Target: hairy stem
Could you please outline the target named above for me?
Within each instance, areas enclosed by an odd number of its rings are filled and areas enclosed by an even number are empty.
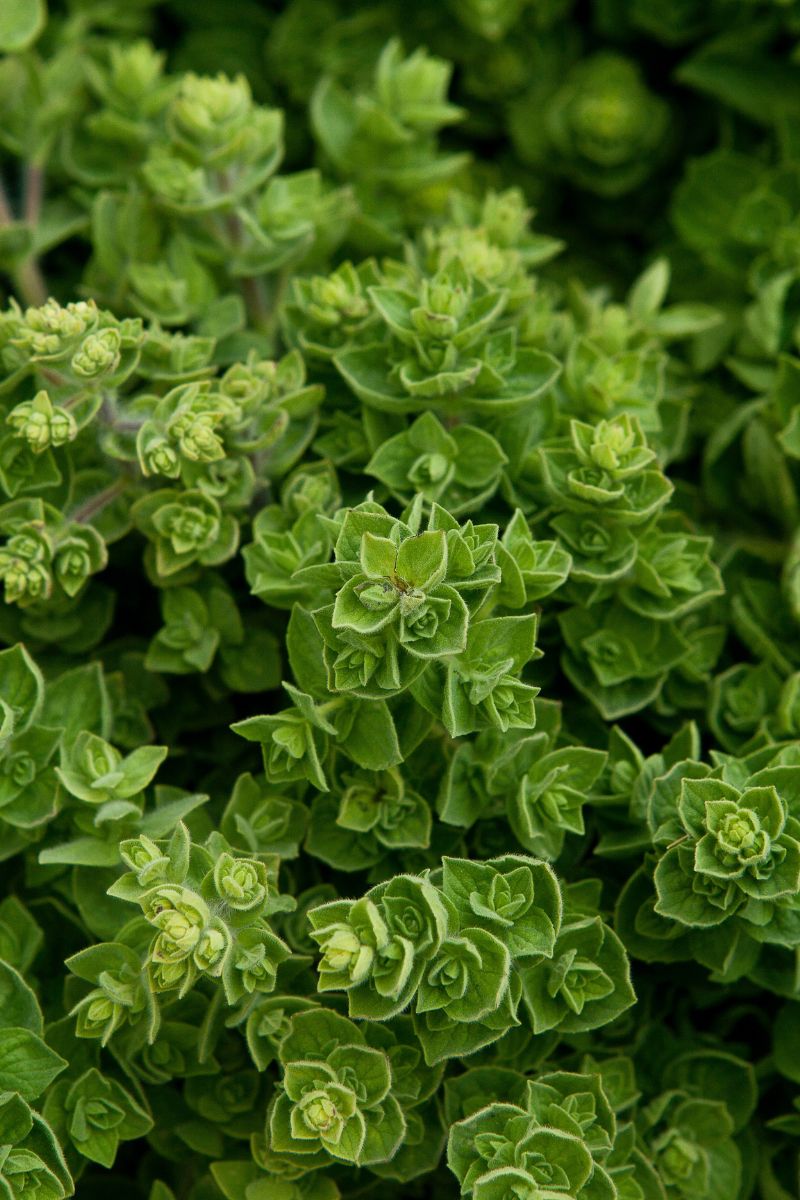
[[[126,490],[128,480],[120,479],[100,491],[89,497],[69,515],[70,520],[77,523],[89,523],[91,519],[115,500]]]
[[[48,289],[37,260],[35,256],[30,256],[10,273],[15,292],[26,305],[39,306],[44,303],[48,295]],[[35,226],[38,221],[43,193],[43,171],[30,163],[26,170],[24,213],[26,221]],[[14,214],[2,178],[0,178],[0,227],[7,226],[14,222]]]
[[[277,289],[272,304],[268,300],[263,278],[255,276],[244,276],[239,278],[239,285],[250,321],[257,330],[271,336],[275,330],[276,310],[282,294],[282,288]],[[241,246],[245,233],[244,225],[236,212],[230,211],[224,214],[224,224],[226,232],[234,248]],[[231,187],[231,181],[226,172],[221,172],[219,177],[221,185],[229,191]]]
[[[34,226],[39,222],[44,191],[44,171],[40,165],[33,163],[28,163],[25,170],[24,191],[24,216],[26,221]]]

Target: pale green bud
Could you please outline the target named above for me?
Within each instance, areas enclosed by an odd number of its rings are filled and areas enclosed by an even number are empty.
[[[71,368],[74,373],[88,379],[112,372],[119,366],[121,339],[119,331],[114,328],[108,328],[89,334],[71,359]]]
[[[33,453],[40,454],[52,446],[61,446],[75,439],[78,433],[76,422],[70,413],[63,408],[53,405],[46,390],[40,390],[32,400],[20,403],[9,413],[6,419],[8,424],[12,427],[15,436],[26,441]]]

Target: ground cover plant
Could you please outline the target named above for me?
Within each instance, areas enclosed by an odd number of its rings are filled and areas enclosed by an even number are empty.
[[[49,0],[1,0],[0,14],[0,1195],[8,1200],[371,1200],[794,1200],[800,1192],[800,12],[796,0],[383,0]]]

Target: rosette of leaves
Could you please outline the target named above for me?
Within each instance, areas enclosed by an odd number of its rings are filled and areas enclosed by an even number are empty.
[[[246,1037],[248,1050],[257,1070],[264,1071],[277,1057],[280,1043],[290,1030],[292,1017],[297,1013],[306,1011],[318,1007],[316,1000],[300,996],[274,994],[267,996],[259,996],[255,1004],[249,1007],[246,1025]]]
[[[560,888],[554,872],[547,864],[527,856],[510,854],[475,864],[466,859],[443,858],[442,892],[454,909],[461,927],[475,926],[492,933],[505,944],[514,962],[532,957],[551,957],[561,924],[562,904]]]
[[[425,975],[424,998],[416,1004],[414,1027],[428,1064],[437,1064],[451,1058],[468,1056],[495,1043],[521,1024],[518,1012],[521,990],[518,973],[506,969],[509,959],[502,943],[492,935],[487,938],[469,929],[464,929],[451,937]],[[481,1017],[460,1019],[466,1011],[481,1011]]]
[[[0,1187],[5,1197],[24,1200],[37,1196],[45,1197],[49,1200],[60,1200],[73,1194],[74,1184],[57,1138],[47,1121],[30,1107],[18,1092],[4,1091],[0,1096]]]
[[[671,216],[681,238],[700,258],[729,279],[735,279],[740,290],[751,283],[774,276],[775,266],[788,266],[785,251],[792,220],[791,206],[786,190],[795,184],[795,166],[791,163],[764,162],[750,155],[722,147],[689,163],[676,191]],[[756,258],[763,258],[772,270],[749,275],[747,270]],[[713,194],[715,198],[715,221],[709,221],[708,198]],[[710,191],[712,176],[716,181],[716,192]]]
[[[106,544],[101,534],[88,523],[66,519],[59,510],[39,499],[21,498],[0,506],[0,530],[7,538],[0,548],[0,577],[3,581],[5,602],[40,611],[52,606],[56,611],[69,605],[87,585],[90,576],[102,570],[108,559]]]
[[[74,1173],[80,1173],[90,1161],[107,1168],[113,1166],[121,1142],[142,1138],[153,1126],[152,1117],[131,1092],[115,1079],[92,1067],[76,1078],[62,1080],[49,1091],[42,1114],[55,1131],[66,1151]]]
[[[195,1121],[195,1137],[204,1134],[221,1144],[224,1136],[237,1137],[256,1136],[263,1117],[258,1110],[263,1079],[258,1072],[238,1062],[232,1070],[232,1063],[225,1063],[220,1071],[212,1080],[192,1075],[184,1084],[183,1097],[190,1121]]]
[[[48,388],[33,402],[19,402],[9,413],[11,443],[8,472],[19,470],[19,482],[8,473],[5,487],[12,497],[36,487],[58,485],[64,472],[57,464],[62,454],[70,488],[60,511],[40,498],[19,496],[3,508],[5,543],[0,552],[6,594],[30,611],[18,633],[42,626],[43,609],[63,623],[52,635],[65,637],[85,611],[100,628],[110,620],[109,596],[86,587],[87,579],[106,565],[107,546],[130,530],[130,499],[135,520],[154,545],[147,558],[157,579],[183,584],[197,578],[198,567],[226,562],[238,548],[238,515],[252,499],[256,466],[268,455],[270,473],[285,475],[313,437],[322,387],[306,383],[304,364],[296,352],[276,362],[253,355],[229,368],[213,385],[207,377],[214,339],[173,337],[153,331],[145,335],[139,321],[118,322],[90,302],[61,307],[52,301],[39,309],[10,309],[3,320],[3,354],[17,395],[31,373]],[[87,439],[89,423],[103,454],[138,466],[115,478],[90,451]],[[144,480],[158,475],[181,481],[186,487],[144,492]],[[122,395],[120,390],[135,370],[150,386],[144,394]],[[77,447],[50,448],[77,437]]]
[[[587,1055],[583,1059],[581,1072],[560,1070],[547,1071],[535,1080],[528,1081],[525,1106],[541,1123],[551,1125],[580,1137],[591,1153],[594,1165],[590,1183],[586,1185],[586,1194],[624,1194],[626,1190],[649,1199],[662,1195],[662,1184],[648,1151],[641,1145],[633,1119],[641,1094],[638,1090],[634,1062],[628,1057],[618,1056],[598,1061]]]
[[[481,1200],[517,1195],[552,1199],[558,1195],[577,1196],[592,1177],[593,1164],[590,1152],[579,1135],[542,1125],[523,1108],[511,1104],[493,1103],[451,1127],[448,1145],[448,1164],[461,1184],[462,1194]]]
[[[448,912],[440,892],[422,877],[397,876],[372,889],[359,901],[332,901],[309,911],[311,934],[321,953],[318,983],[319,991],[347,991],[350,1016],[385,1020],[403,1011],[409,1004],[420,982],[425,966],[441,946],[448,932]]]
[[[469,615],[467,605],[456,585],[476,570],[451,570],[448,578],[449,546],[445,529],[429,529],[416,535],[408,525],[381,514],[349,512],[334,550],[346,580],[332,605],[313,614],[325,642],[330,687],[336,691],[348,690],[369,699],[390,696],[408,687],[433,659],[456,653],[465,645]],[[359,555],[355,562],[343,558],[345,550]],[[487,542],[482,556],[485,562],[491,553],[491,544]]]
[[[561,84],[547,99],[540,100],[545,109],[538,119],[531,120],[531,100],[517,105],[512,128],[520,157],[562,175],[578,185],[604,197],[618,197],[641,185],[662,162],[669,139],[669,108],[663,99],[649,90],[635,61],[607,50],[590,56],[575,64]],[[541,119],[542,132],[529,131],[530,125],[538,125]]]
[[[313,580],[309,583],[301,573],[307,568],[326,563],[330,556],[333,536],[324,518],[337,510],[340,498],[335,472],[326,462],[300,470],[285,483],[282,504],[267,505],[260,509],[252,524],[253,542],[242,549],[246,576],[252,593],[270,607],[291,608],[296,602],[313,608],[320,597],[326,598],[326,591],[315,584]],[[298,493],[304,498],[302,504],[297,503]]]
[[[595,1163],[593,1174],[598,1174],[593,1186],[599,1190],[601,1177],[606,1176],[605,1162],[614,1163],[613,1150],[620,1157],[621,1145],[617,1145],[618,1133],[622,1134],[612,1105],[604,1089],[603,1075],[583,1072],[555,1071],[544,1073],[527,1084],[526,1107],[542,1125],[548,1125],[581,1138],[589,1150]]]
[[[782,699],[781,678],[769,661],[756,663],[739,663],[715,675],[711,681],[708,696],[708,720],[715,737],[724,749],[732,753],[749,751],[763,742],[765,733],[779,726],[779,710]]]
[[[179,477],[181,460],[205,463],[225,458],[226,450],[223,439],[238,416],[236,409],[227,397],[212,392],[209,381],[198,381],[180,385],[148,406],[151,410],[137,434],[137,447],[143,474],[161,474]],[[136,407],[145,410],[146,398],[141,397]]]
[[[232,725],[234,732],[247,739],[261,744],[266,778],[271,783],[281,785],[307,780],[320,791],[328,791],[329,787],[324,768],[332,737],[336,737],[338,731],[325,714],[323,707],[315,703],[313,697],[298,690],[288,683],[283,684],[294,705],[275,714],[251,717]]]
[[[771,840],[766,827],[761,834],[761,806],[766,805],[783,823],[775,858],[783,863],[782,838],[787,837],[790,856],[796,837],[793,796],[796,769],[792,756],[769,745],[747,757],[726,759],[714,769],[698,761],[680,759],[651,783],[645,807],[656,854],[631,876],[618,900],[617,926],[631,952],[647,961],[677,961],[696,958],[720,981],[735,980],[749,974],[760,986],[790,997],[795,992],[786,970],[797,941],[797,892],[779,887],[780,896],[771,896],[776,887],[767,880],[772,873]],[[751,848],[759,840],[764,859],[747,868],[747,850],[727,849],[728,829],[740,830]],[[716,831],[716,816],[731,816],[718,835],[707,826],[705,802],[722,801],[722,808],[711,806],[708,818]],[[705,852],[720,855],[726,866],[705,871]],[[700,857],[695,861],[694,848],[708,835]],[[689,859],[679,858],[675,852],[682,847],[689,850]],[[659,870],[658,890],[653,881],[654,868]],[[692,812],[691,833],[685,824]],[[685,864],[678,876],[679,861]]]
[[[604,584],[617,582],[628,575],[636,560],[638,549],[637,539],[629,528],[623,524],[605,519],[602,514],[563,512],[551,520],[551,525],[565,551],[569,553],[571,560],[569,571],[570,593],[592,597],[600,593]]]
[[[693,778],[687,773],[680,781],[674,846],[668,845],[655,870],[656,912],[691,928],[711,928],[735,917],[744,922],[749,933],[758,940],[784,942],[793,927],[800,884],[800,826],[788,799],[797,767],[767,766],[736,785],[720,777]],[[655,832],[660,843],[666,833],[662,825]]]
[[[375,66],[371,88],[351,92],[333,78],[323,78],[314,90],[310,106],[311,127],[318,144],[337,174],[353,182],[363,214],[361,236],[368,245],[382,245],[395,240],[404,223],[399,198],[412,203],[422,192],[424,212],[424,193],[452,178],[468,161],[464,153],[438,153],[437,136],[440,130],[463,119],[463,110],[446,99],[452,65],[418,48],[405,57],[401,41],[395,37],[385,44]]]
[[[513,787],[514,791],[507,800],[508,819],[516,838],[527,850],[551,861],[557,860],[563,848],[567,834],[581,835],[585,832],[583,805],[592,796],[591,789],[599,778],[606,761],[605,752],[578,746],[551,748],[548,734],[535,734],[530,738],[522,739],[501,764],[488,786],[494,791]]]
[[[292,1016],[289,1031],[279,1044],[282,1082],[268,1113],[267,1138],[271,1151],[294,1162],[299,1170],[310,1170],[334,1161],[366,1166],[391,1160],[402,1142],[406,1125],[400,1105],[392,1093],[393,1079],[391,1060],[385,1052],[368,1045],[358,1026],[328,1009],[318,1008]]]
[[[121,943],[100,943],[72,956],[67,960],[69,969],[77,978],[94,985],[72,1008],[70,1015],[76,1018],[76,1036],[84,1038],[99,1038],[101,1046],[106,1046],[113,1035],[123,1026],[141,1024],[150,1039],[154,1036],[158,1023],[154,999],[149,986],[139,954],[131,946]],[[156,846],[148,839],[143,839],[142,848],[154,853]]]
[[[647,331],[644,336],[640,323],[625,313],[620,321],[619,306],[600,307],[589,293],[581,296],[577,336],[569,337],[564,368],[563,385],[569,411],[579,419],[589,421],[608,420],[628,414],[637,418],[643,428],[658,444],[672,434],[673,440],[681,430],[681,408],[667,391],[666,380],[669,360],[663,348],[664,334]],[[677,424],[677,430],[669,428]]]
[[[446,664],[437,664],[412,686],[412,693],[419,704],[439,719],[453,738],[484,729],[496,729],[503,732],[513,729],[532,729],[536,720],[534,700],[540,689],[523,681],[520,676],[525,666],[541,655],[535,645],[537,622],[535,615],[524,616],[506,616],[486,619],[469,624],[464,651],[451,656]]]
[[[661,751],[646,755],[619,726],[612,727],[609,737],[608,759],[598,794],[594,801],[594,813],[602,832],[595,852],[612,857],[627,857],[648,851],[653,842],[645,820],[651,792],[660,776],[667,774],[672,767],[688,758],[700,757],[700,739],[696,722],[687,722],[666,742]]]
[[[521,189],[514,187],[499,191],[490,190],[481,197],[455,190],[451,195],[447,224],[437,227],[424,227],[418,238],[417,253],[427,270],[441,268],[454,258],[462,260],[474,276],[489,286],[499,286],[507,292],[506,312],[515,312],[530,305],[537,284],[530,271],[561,252],[564,244],[554,238],[531,230],[530,224],[534,214]]]
[[[208,672],[213,668],[213,675],[220,677],[224,685],[238,691],[257,691],[278,685],[280,674],[277,643],[269,631],[250,622],[246,625],[230,591],[222,579],[209,572],[192,587],[175,587],[162,591],[160,598],[164,624],[151,641],[145,657],[145,667],[151,671],[177,675]]]
[[[167,746],[142,746],[125,756],[111,744],[97,734],[84,729],[70,745],[62,746],[60,764],[55,770],[59,780],[70,796],[86,805],[99,806],[116,803],[115,814],[118,818],[124,814],[126,804],[135,808],[135,801],[152,781],[159,767],[168,753]]]
[[[271,472],[277,475],[288,470],[313,436],[317,409],[324,393],[321,385],[306,383],[305,363],[297,350],[278,360],[259,359],[253,350],[244,362],[234,364],[217,380],[196,380],[179,384],[162,396],[140,394],[126,409],[126,418],[137,423],[136,451],[142,474],[180,478],[188,485],[213,490],[212,464],[227,460],[240,463],[239,469],[247,476],[238,486],[254,487],[253,466],[268,454]]]
[[[421,508],[417,502],[397,521],[377,505],[347,511],[334,547],[335,566],[313,568],[300,578],[332,582],[344,578],[333,605],[317,609],[312,615],[323,641],[330,690],[374,700],[389,698],[413,685],[415,699],[435,715],[455,704],[455,715],[443,719],[478,729],[484,724],[528,726],[532,723],[532,700],[536,690],[518,680],[521,669],[534,654],[534,618],[505,619],[474,625],[470,616],[502,576],[496,561],[497,529],[493,525],[461,526],[440,506],[433,507],[425,529],[421,529]],[[449,674],[419,682],[422,673],[438,662],[454,664]],[[442,687],[447,677],[449,691],[443,694]]]
[[[664,519],[637,539],[637,555],[630,578],[619,585],[619,596],[622,603],[638,614],[657,620],[675,620],[699,607],[706,605],[715,596],[722,594],[724,588],[719,570],[709,558],[712,540],[669,528],[669,523]]]
[[[478,413],[502,416],[528,408],[553,385],[561,369],[553,356],[538,350],[518,346],[514,323],[502,320],[508,292],[474,278],[459,258],[454,258],[432,275],[410,276],[404,286],[382,286],[369,288],[369,296],[385,327],[384,341],[344,351],[333,360],[345,382],[364,405],[385,413],[406,414],[435,409],[448,414]]]
[[[223,512],[218,501],[200,490],[159,489],[142,497],[133,508],[132,516],[137,526],[152,544],[151,559],[157,580],[166,580],[179,574],[182,581],[189,581],[193,576],[187,573],[187,568],[218,566],[230,560],[238,548],[239,526],[233,514]]]
[[[301,799],[266,788],[249,773],[243,773],[236,779],[220,822],[220,831],[232,846],[253,856],[267,854],[286,859],[297,857],[300,844],[304,837],[308,820],[308,811]]]
[[[558,617],[565,645],[562,661],[564,670],[571,682],[598,710],[606,720],[614,720],[640,709],[656,700],[672,670],[684,666],[694,648],[679,624],[646,618],[614,600],[601,603],[589,608],[571,607]]]
[[[95,730],[109,728],[109,714],[88,709],[82,719],[69,719],[61,745],[59,766],[54,769],[60,786],[49,803],[57,820],[52,841],[38,853],[41,865],[86,867],[112,873],[119,863],[120,845],[128,839],[143,837],[152,850],[152,839],[166,836],[174,832],[183,818],[206,803],[209,797],[158,784],[150,791],[150,785],[166,753],[166,747],[140,746],[125,755]],[[62,719],[62,705],[68,709],[78,699],[90,705],[109,703],[101,676],[88,672],[68,672],[60,682],[58,705],[53,702],[53,716]],[[85,895],[84,919],[95,933],[109,930],[107,917],[96,928],[92,914],[96,911],[97,895],[90,901]],[[95,884],[86,883],[90,893],[96,887],[101,895],[110,878],[97,875]]]
[[[436,1063],[455,1054],[467,1054],[491,1042],[517,1022],[516,1011],[521,989],[511,964],[551,957],[561,918],[561,899],[557,881],[545,863],[512,854],[480,865],[457,859],[445,859],[440,891],[418,878],[400,876],[371,890],[361,901],[334,901],[311,912],[312,935],[322,951],[318,986],[321,991],[346,990],[351,1015],[380,1020],[405,1009],[413,999],[414,1026],[428,1063]]]
[[[22,309],[13,301],[0,321],[0,351],[6,374],[0,406],[4,413],[4,428],[0,436],[0,485],[11,499],[57,485],[64,476],[64,448],[74,442],[101,410],[104,389],[122,386],[137,366],[144,334],[140,321],[117,319],[88,300],[62,306],[52,299],[40,306]]]
[[[669,498],[673,487],[655,464],[655,452],[649,445],[637,418],[624,414],[594,425],[574,419],[570,421],[569,437],[544,444],[539,451],[539,460],[548,492],[561,509],[586,514],[593,512],[601,518],[626,525],[639,525],[660,510]]]
[[[607,1025],[637,1001],[630,978],[630,965],[624,946],[616,934],[599,915],[599,886],[589,888],[588,904],[580,903],[574,888],[565,894],[565,911],[559,934],[551,955],[537,963],[521,965],[522,1000],[534,1033],[539,1034],[555,1028],[569,1034]]]
[[[54,798],[58,784],[55,771],[62,733],[60,728],[51,726],[42,720],[45,695],[45,683],[40,671],[23,646],[19,645],[0,652],[0,815],[0,819],[4,824],[4,846],[0,854],[4,858],[18,851],[23,830],[32,830],[56,816]],[[21,831],[8,837],[15,826]]]
[[[431,842],[432,812],[427,800],[411,786],[405,775],[396,767],[383,771],[355,770],[349,762],[344,762],[340,770],[334,770],[336,800],[331,796],[316,797],[312,805],[305,849],[310,853],[340,870],[354,871],[379,862],[387,852],[411,848],[427,848]],[[332,817],[337,829],[331,827]]]
[[[498,1009],[508,984],[510,957],[508,951],[498,937],[477,926],[455,932],[445,939],[423,974],[416,997],[415,1012],[424,1018],[427,1013],[439,1014],[454,1022],[477,1021]]]
[[[97,187],[125,183],[142,162],[148,141],[155,133],[159,119],[169,102],[176,81],[164,76],[164,56],[143,39],[131,43],[117,42],[106,47],[106,53],[92,63],[88,78],[89,88],[82,98],[84,111],[77,110],[73,123],[65,131],[63,153],[71,173],[85,185]],[[91,130],[91,137],[84,136]]]
[[[244,997],[275,989],[277,965],[290,957],[290,948],[270,929],[267,916],[294,906],[292,900],[278,895],[275,880],[275,862],[231,853],[219,835],[214,836],[208,848],[193,843],[184,825],[179,825],[169,842],[157,843],[142,837],[121,843],[121,853],[126,864],[132,868],[109,888],[110,895],[139,904],[146,922],[155,933],[146,952],[146,967],[152,992],[175,992],[180,999],[187,994],[201,976],[220,982],[227,1003],[232,1006]]]
[[[499,484],[502,470],[507,460],[503,450],[489,433],[474,426],[459,424],[449,433],[432,412],[421,414],[406,430],[383,442],[376,450],[365,469],[385,485],[396,499],[407,505],[418,492],[429,502],[438,502],[455,516],[475,510],[489,500]]]
[[[380,326],[380,317],[370,299],[369,288],[382,282],[381,269],[373,258],[356,263],[345,261],[328,274],[295,277],[292,281],[289,294],[282,310],[282,323],[284,335],[291,345],[297,346],[308,360],[322,366],[330,364],[338,351],[345,349],[352,343],[370,340],[370,331],[375,332]]]
[[[571,546],[568,551],[558,541],[540,540],[534,537],[523,511],[517,508],[507,526],[498,545],[498,556],[502,571],[502,581],[495,598],[500,606],[515,610],[545,598],[560,588],[570,576],[575,575],[575,565]]]
[[[239,215],[243,232],[235,225],[239,240],[231,266],[232,274],[249,279],[255,275],[279,272],[284,280],[288,271],[323,261],[336,249],[346,233],[353,213],[353,199],[349,187],[333,187],[318,170],[310,169],[271,178],[263,189],[252,193],[252,207],[239,207]],[[254,285],[243,283],[243,293]],[[253,298],[259,294],[256,286]]]
[[[724,1101],[691,1096],[677,1090],[667,1092],[651,1101],[641,1112],[640,1123],[644,1139],[667,1197],[712,1197],[718,1190],[723,1179],[734,1196],[739,1190],[741,1178],[741,1159],[739,1150],[732,1137],[735,1125]]]
[[[77,408],[81,420],[73,410],[75,425],[70,431],[74,437],[86,420],[86,409],[91,416],[99,408],[102,398],[95,390],[102,384],[118,384],[125,381],[137,366],[144,334],[141,321],[133,319],[120,320],[90,299],[61,305],[52,297],[40,305],[23,309],[13,300],[3,315],[1,340],[3,360],[9,374],[4,386],[4,395],[35,370],[48,369],[48,396],[70,398],[70,410]]]
[[[221,634],[239,625],[237,612],[229,595],[223,588],[211,589],[206,600],[198,589],[176,588],[162,593],[162,613],[164,624],[152,641],[148,650],[147,663],[149,669],[178,674],[207,671],[211,665],[221,641]]]
[[[78,431],[75,419],[67,409],[59,406],[54,406],[50,397],[46,391],[42,390],[36,394],[32,400],[18,403],[6,417],[6,423],[11,426],[15,436],[26,442],[29,448],[35,454],[41,454],[52,446],[57,447],[67,444],[75,439]]]
[[[567,834],[582,834],[585,830],[583,808],[587,800],[600,800],[602,788],[592,788],[600,779],[606,760],[605,752],[581,746],[559,745],[560,719],[558,707],[545,703],[541,705],[540,731],[511,745],[495,731],[482,732],[472,743],[459,746],[443,779],[438,802],[439,813],[446,823],[469,828],[479,819],[495,817],[504,811],[517,840],[527,849],[548,859],[557,859],[562,852]]]

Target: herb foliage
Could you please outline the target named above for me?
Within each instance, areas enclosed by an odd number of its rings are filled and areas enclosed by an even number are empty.
[[[800,8],[794,0],[448,0],[439,4],[230,0],[2,0],[0,18],[0,1190],[2,1200],[91,1200],[112,1191],[123,1200],[793,1200],[800,1185],[800,141]]]

